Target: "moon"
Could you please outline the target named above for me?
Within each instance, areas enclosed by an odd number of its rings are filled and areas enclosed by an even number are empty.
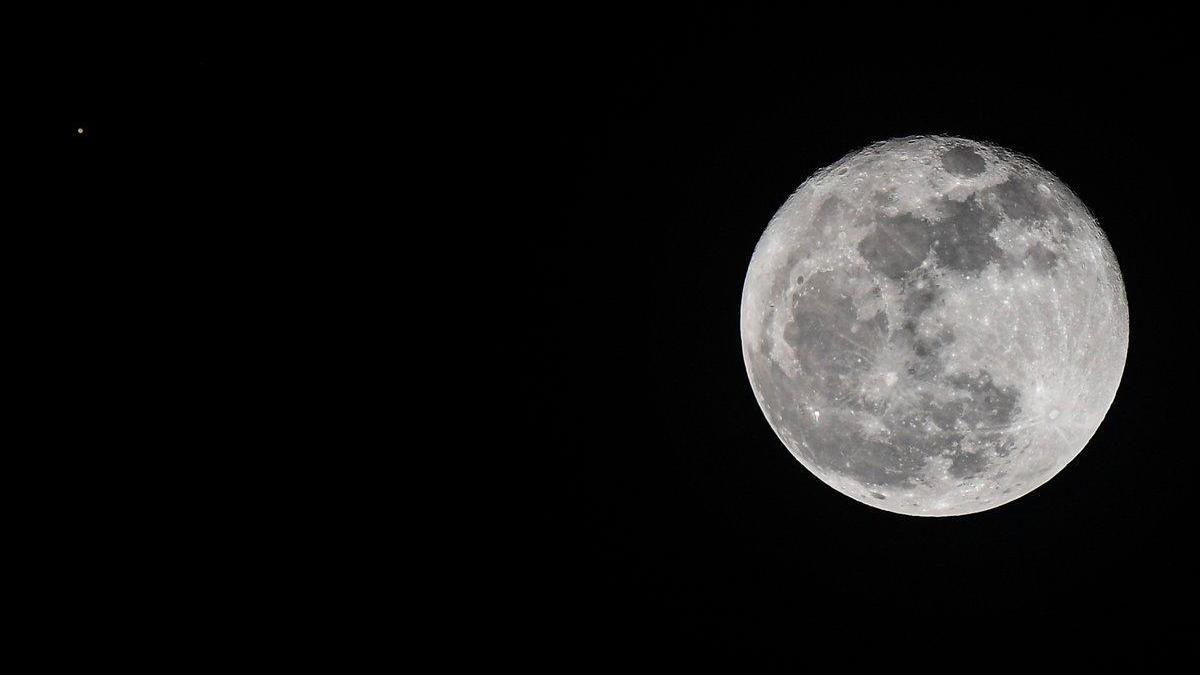
[[[875,508],[916,516],[952,516],[985,511],[1019,498],[1047,482],[1083,450],[1113,402],[1124,369],[1129,339],[1128,306],[1116,256],[1093,215],[1066,185],[1027,157],[991,144],[956,137],[922,136],[888,140],[853,153],[807,179],[774,215],[755,248],[744,283],[740,319],[743,354],[752,389],[772,429],[801,464],[834,490]]]

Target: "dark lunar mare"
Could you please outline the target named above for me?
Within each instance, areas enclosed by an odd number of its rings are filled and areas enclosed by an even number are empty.
[[[797,280],[797,290],[774,310],[789,312],[782,336],[801,367],[793,378],[768,359],[751,365],[766,400],[779,404],[775,422],[803,436],[806,458],[818,466],[848,475],[868,485],[909,488],[921,482],[921,472],[931,457],[946,456],[952,476],[966,479],[986,470],[993,456],[1005,456],[1013,449],[1008,429],[1020,409],[1020,393],[1016,388],[996,385],[990,372],[946,373],[943,352],[956,338],[948,327],[931,334],[918,330],[922,316],[939,305],[943,291],[925,264],[928,259],[947,272],[972,275],[1005,258],[993,235],[1003,216],[1025,218],[1031,225],[1057,219],[1052,203],[1030,180],[1015,179],[961,201],[942,198],[932,222],[909,213],[892,216],[876,211],[857,247],[867,264],[868,271],[823,271]],[[916,380],[946,385],[956,393],[949,400],[926,393],[901,407],[865,397],[863,384],[877,354],[889,344],[907,354],[904,373]],[[900,281],[902,290],[902,318],[892,327],[883,311],[862,319],[854,295],[871,283],[870,274]],[[1047,274],[1053,269],[1058,256],[1040,243],[1030,247],[1020,264]],[[814,224],[827,229],[848,210],[840,199],[829,198],[818,208]],[[966,153],[950,150],[943,158],[962,176],[983,168]],[[885,429],[870,434],[862,425],[860,412],[878,417]],[[764,335],[761,349],[770,354],[771,338]],[[786,287],[785,279],[772,287]],[[875,203],[888,202],[884,194]]]
[[[943,217],[929,224],[938,264],[947,269],[965,273],[978,273],[990,263],[1001,259],[1002,252],[991,233],[999,226],[999,216],[982,206],[975,195],[962,202],[944,198],[938,208]]]
[[[964,145],[955,145],[944,152],[941,157],[944,170],[952,175],[960,177],[974,177],[983,173],[986,168],[986,160],[969,147]]]
[[[780,406],[773,410],[777,423],[796,432],[802,429],[806,458],[818,466],[851,476],[865,484],[909,488],[920,482],[920,473],[930,458],[939,455],[949,458],[951,474],[964,479],[986,469],[990,458],[987,449],[1003,456],[1010,449],[1004,429],[1019,411],[1019,392],[1014,388],[997,386],[989,372],[945,375],[942,350],[954,341],[953,333],[945,328],[932,337],[919,334],[917,328],[922,315],[938,305],[942,291],[929,278],[912,279],[903,292],[903,322],[893,331],[882,311],[863,320],[854,301],[853,288],[864,281],[845,272],[824,271],[805,279],[789,301],[790,318],[782,336],[800,364],[800,373],[791,377],[769,358],[751,364],[765,398]],[[892,408],[863,396],[863,380],[876,356],[889,342],[910,353],[906,363],[908,374],[917,379],[944,382],[959,393],[950,400],[938,400],[926,394],[906,408]],[[852,413],[877,415],[886,428],[883,434],[869,434]],[[770,354],[772,339],[764,335],[760,348]],[[810,407],[824,413],[815,417]]]

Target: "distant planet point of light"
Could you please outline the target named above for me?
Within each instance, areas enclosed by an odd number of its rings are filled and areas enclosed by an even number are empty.
[[[743,288],[741,318],[743,354],[752,389],[771,427],[799,462],[830,487],[869,506],[912,516],[951,516],[985,511],[1019,498],[1047,482],[1080,453],[1100,425],[1116,395],[1125,364],[1129,336],[1128,307],[1116,256],[1093,216],[1068,187],[1029,158],[991,144],[956,137],[924,136],[887,140],[851,154],[807,179],[773,217],[754,250]]]

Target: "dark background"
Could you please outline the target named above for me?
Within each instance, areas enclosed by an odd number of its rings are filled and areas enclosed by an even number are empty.
[[[338,185],[320,167],[346,167],[346,161],[326,162],[332,142],[346,142],[351,121],[314,100],[365,113],[323,74],[344,66],[319,61],[326,43],[288,44],[280,36],[307,35],[276,21],[269,30],[237,14],[216,15],[181,5],[159,13],[55,8],[55,19],[14,20],[10,27],[21,35],[7,63],[3,130],[7,215],[3,235],[13,398],[9,409],[10,549],[22,632],[52,656],[87,655],[224,654],[241,633],[266,641],[280,624],[263,616],[307,617],[296,605],[316,606],[318,597],[290,593],[301,559],[294,550],[329,534],[313,511],[336,490],[336,478],[314,493],[303,475],[315,460],[308,452],[332,426],[346,443],[338,411],[319,392],[330,392],[322,355],[344,368],[348,357],[331,345],[326,328],[359,335],[350,320],[324,305],[331,298],[348,313],[353,295],[335,290],[339,244],[329,233],[343,223],[359,222],[343,198],[329,215]]]
[[[542,392],[554,423],[549,443],[562,460],[540,477],[578,510],[546,505],[553,522],[547,585],[557,611],[582,632],[717,635],[719,640],[811,622],[863,644],[912,625],[952,631],[1000,619],[1003,632],[1042,621],[1063,626],[1095,619],[1117,626],[1154,625],[1192,597],[1190,540],[1194,462],[1188,432],[1195,366],[1188,357],[1195,331],[1190,101],[1191,53],[1169,16],[1152,19],[1120,9],[1096,8],[1067,17],[1040,8],[1008,6],[931,16],[860,9],[753,15],[696,11],[668,16],[591,17],[536,61],[546,103],[535,119],[552,149],[546,194],[568,193],[558,220],[532,234],[529,246],[545,268],[536,292],[547,294],[559,327],[529,337],[551,359]],[[764,419],[746,378],[738,332],[741,285],[754,246],[774,211],[812,172],[873,141],[932,132],[986,140],[1029,155],[1071,187],[1097,216],[1120,260],[1130,307],[1131,341],[1121,389],[1102,426],[1083,452],[1052,481],[1011,504],[967,517],[924,519],[873,510],[824,486],[787,452]]]
[[[83,626],[98,624],[138,586],[172,612],[180,570],[217,572],[186,577],[189,593],[234,592],[224,578],[266,586],[285,577],[258,557],[310,499],[274,500],[279,454],[288,431],[311,437],[312,420],[277,414],[276,390],[317,379],[290,357],[307,354],[296,337],[352,325],[312,307],[381,288],[400,313],[430,343],[457,332],[472,342],[455,361],[508,362],[534,374],[529,398],[500,381],[497,396],[459,389],[433,399],[459,416],[428,449],[533,460],[524,476],[535,488],[499,502],[532,500],[535,535],[464,556],[468,568],[513,560],[529,575],[494,582],[515,589],[514,613],[535,607],[544,620],[525,635],[618,655],[627,652],[628,636],[717,635],[723,640],[812,621],[866,643],[911,624],[947,631],[1001,616],[1071,625],[1090,615],[1119,626],[1160,624],[1191,603],[1195,312],[1193,49],[1183,16],[1150,16],[1104,7],[1062,17],[1035,6],[947,7],[928,15],[855,7],[785,13],[534,11],[466,31],[465,13],[423,46],[424,24],[412,18],[288,24],[286,13],[247,23],[235,13],[215,17],[190,7],[162,17],[73,16],[11,60],[8,191],[18,203],[6,232],[24,380],[13,416],[38,430],[47,449],[17,459],[37,593],[76,608]],[[1102,427],[1083,453],[1052,481],[1016,502],[968,518],[918,519],[871,509],[830,490],[790,456],[764,420],[745,376],[737,321],[742,283],[753,247],[776,209],[812,172],[873,141],[922,133],[958,134],[1025,152],[1064,180],[1099,218],[1122,265],[1131,312],[1131,344],[1122,387]],[[445,273],[395,287],[391,272],[482,246],[466,224],[509,245],[484,251],[501,270],[471,273],[450,307],[499,302],[502,315],[451,328],[406,304]],[[412,151],[424,141],[458,171],[432,217],[419,214],[405,175],[442,176]],[[462,432],[466,406],[520,410],[531,436]],[[343,266],[361,268],[367,249],[385,254],[376,279],[329,293]],[[521,202],[471,203],[477,191],[498,185]],[[450,246],[420,247],[411,234],[448,234]],[[498,335],[521,344],[498,353],[479,347]],[[505,147],[454,144],[479,132]],[[409,115],[430,112],[443,126],[411,123]],[[415,73],[439,86],[418,92]],[[492,285],[516,279],[512,294]]]
[[[54,19],[22,17],[9,23],[18,40],[7,44],[4,128],[6,218],[4,231],[11,383],[9,475],[13,508],[9,531],[20,642],[56,659],[115,654],[144,659],[195,634],[180,624],[204,621],[204,613],[239,579],[253,578],[260,552],[244,545],[256,517],[244,490],[262,456],[248,453],[246,394],[259,388],[263,359],[252,359],[260,324],[245,320],[255,291],[243,269],[247,256],[264,264],[256,205],[243,198],[247,168],[261,161],[253,140],[258,127],[246,86],[256,68],[229,55],[218,37],[188,14],[121,13],[59,6]],[[131,649],[130,636],[157,646]],[[269,411],[260,404],[253,416],[265,420]]]

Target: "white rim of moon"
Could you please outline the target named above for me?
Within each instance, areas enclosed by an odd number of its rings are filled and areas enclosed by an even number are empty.
[[[1069,188],[1030,159],[992,144],[946,136],[918,136],[884,141],[851,154],[807,179],[776,213],[755,248],[743,288],[741,318],[743,353],[751,385],[769,423],[788,450],[812,473],[839,492],[875,508],[909,515],[944,516],[977,513],[1009,502],[1043,485],[1083,450],[1112,404],[1123,372],[1128,343],[1128,308],[1117,260],[1095,218]]]

